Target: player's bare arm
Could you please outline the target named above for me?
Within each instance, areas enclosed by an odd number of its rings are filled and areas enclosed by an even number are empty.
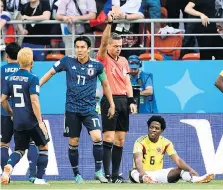
[[[146,175],[146,174],[143,168],[143,163],[142,165],[143,161],[142,163],[143,159],[143,153],[140,153],[138,152],[133,154],[134,161],[136,168],[140,174],[140,176],[142,176]]]
[[[199,174],[193,169],[182,159],[176,154],[174,154],[169,157],[174,161],[178,168],[179,168],[186,171],[190,172],[192,175],[199,176]]]
[[[107,79],[106,78],[105,74],[104,72],[105,79],[103,80],[101,80],[101,82],[104,93],[108,100],[110,104],[110,107],[108,111],[108,115],[107,115],[109,118],[110,119],[114,116],[115,112],[115,105],[113,99],[111,90]]]
[[[111,33],[111,26],[113,25],[109,24],[110,23],[114,22],[113,21],[113,15],[112,17],[113,13],[111,12],[109,12],[108,15],[108,22],[110,22],[107,25],[103,33],[100,46],[99,48],[98,55],[100,58],[101,59],[103,60],[107,53],[107,46],[108,46]]]
[[[39,99],[37,94],[34,94],[30,95],[30,98],[34,114],[36,117],[39,124],[39,126],[43,132],[46,137],[47,135],[47,131],[45,127],[45,125],[42,119],[41,111],[39,110],[41,110],[40,107]]]
[[[129,98],[133,97],[133,91],[129,75],[127,75],[125,83],[126,83],[127,95],[127,97],[131,97]],[[130,106],[130,110],[132,114],[138,113],[137,112],[137,105],[135,103],[131,103]]]
[[[51,68],[40,80],[40,86],[41,86],[47,82],[56,72],[54,69],[55,68]]]
[[[4,94],[2,94],[1,99],[1,103],[3,108],[8,112],[11,117],[13,114],[12,110],[8,102],[8,96]]]

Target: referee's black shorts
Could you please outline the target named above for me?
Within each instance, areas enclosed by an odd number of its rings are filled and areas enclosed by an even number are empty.
[[[101,102],[101,108],[102,124],[103,132],[108,131],[125,131],[125,132],[129,131],[129,107],[127,99],[127,96],[121,95],[113,95],[113,97],[115,105],[115,114],[113,118],[112,119],[108,119],[107,113],[110,106],[109,102],[105,96],[102,97]]]

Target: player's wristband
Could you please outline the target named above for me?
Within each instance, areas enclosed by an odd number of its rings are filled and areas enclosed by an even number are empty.
[[[139,182],[142,183],[143,183],[143,176],[140,175],[139,178]]]
[[[107,24],[112,25],[113,23],[113,21],[111,21],[109,22],[108,20]]]
[[[136,102],[134,98],[132,97],[128,97],[128,102],[129,106],[131,104],[136,104]]]

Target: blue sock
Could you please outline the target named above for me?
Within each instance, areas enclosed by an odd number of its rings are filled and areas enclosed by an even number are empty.
[[[34,143],[35,142],[30,142],[27,156],[29,163],[29,177],[36,177],[36,173],[37,171],[36,169],[38,157],[38,149]]]
[[[95,172],[99,171],[99,169],[100,171],[102,167],[103,153],[103,147],[102,143],[103,145],[102,141],[98,141],[100,142],[93,142],[93,154],[95,161]]]
[[[8,164],[9,164],[14,168],[15,165],[19,162],[23,155],[20,151],[14,151],[9,157],[9,159],[7,163]]]
[[[78,150],[78,146],[73,146],[69,144],[69,147],[68,154],[70,162],[74,175],[75,177],[77,174],[81,174],[79,173],[78,164],[79,155]]]
[[[44,174],[45,174],[46,168],[47,168],[48,160],[48,150],[39,150],[39,154],[37,162],[37,173],[36,177],[40,179],[42,179]]]
[[[4,166],[6,165],[9,158],[8,148],[10,148],[6,146],[2,146],[1,149],[1,164],[2,172],[4,170]]]

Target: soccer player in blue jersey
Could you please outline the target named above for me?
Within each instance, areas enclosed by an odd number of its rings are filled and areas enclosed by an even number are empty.
[[[39,154],[37,162],[37,177],[32,181],[36,184],[47,184],[42,178],[45,173],[46,168],[48,163],[48,146],[47,144],[49,141],[47,130],[41,116],[39,100],[38,96],[40,87],[39,86],[39,79],[34,75],[30,72],[33,62],[33,51],[29,48],[24,48],[19,51],[17,59],[20,66],[20,69],[16,72],[8,77],[5,85],[2,91],[1,102],[3,107],[10,115],[13,119],[15,150],[10,156],[4,169],[1,180],[2,184],[8,184],[12,172],[15,165],[17,164],[24,154],[26,149],[28,149],[30,139],[31,137],[39,149]],[[8,102],[8,98],[11,96],[12,102],[12,110]]]
[[[99,120],[98,115],[95,110],[96,108],[96,96],[97,76],[101,82],[103,89],[104,93],[107,97],[109,101],[110,105],[110,109],[108,111],[108,117],[111,118],[115,115],[115,106],[112,97],[111,91],[105,74],[103,65],[99,62],[90,58],[89,55],[91,45],[90,38],[82,36],[75,39],[74,43],[77,58],[73,58],[68,56],[63,57],[60,61],[57,61],[53,67],[44,75],[40,81],[40,86],[47,82],[56,72],[66,71],[67,90],[66,101],[65,126],[64,131],[64,136],[69,138],[69,149],[68,153],[71,165],[74,175],[74,179],[76,183],[83,183],[83,179],[80,174],[78,167],[78,144],[81,131],[82,127],[82,123],[86,127],[92,139],[93,143],[93,153],[95,161],[95,179],[99,180],[102,183],[107,183],[108,181],[104,176],[102,172],[103,149],[100,124]]]
[[[13,122],[11,118],[7,112],[1,107],[1,148],[0,146],[1,154],[1,164],[2,172],[8,160],[9,156],[9,150],[8,152],[10,142],[13,134]],[[17,55],[20,49],[21,49],[19,45],[16,43],[11,43],[6,46],[5,50],[6,54],[6,58],[7,64],[1,66],[1,90],[5,84],[8,77],[10,75],[19,70],[19,65],[17,62]],[[28,153],[29,169],[29,174],[30,178],[36,176],[36,166],[38,155],[38,150],[33,141],[31,141],[29,147]],[[10,99],[9,102],[11,102]]]

